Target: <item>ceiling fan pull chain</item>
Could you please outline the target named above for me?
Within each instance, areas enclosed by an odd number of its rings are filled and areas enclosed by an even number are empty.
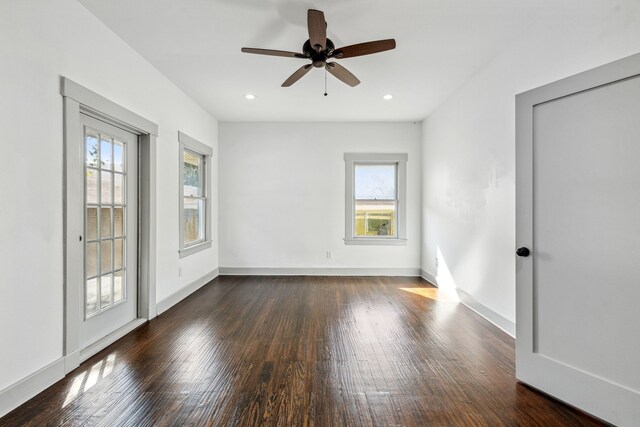
[[[324,96],[325,96],[329,95],[327,93],[327,71],[325,66],[325,72],[324,81],[325,87]]]

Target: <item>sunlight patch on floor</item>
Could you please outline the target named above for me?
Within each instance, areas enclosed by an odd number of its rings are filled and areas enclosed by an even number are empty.
[[[415,288],[400,288],[401,290],[425,297],[436,301],[443,302],[456,302],[456,303],[460,301],[455,291],[444,291],[437,288],[431,288],[417,287]]]
[[[70,404],[80,393],[84,385],[84,393],[97,384],[100,380],[105,378],[112,373],[117,355],[114,353],[94,364],[89,371],[88,369],[78,374],[75,378],[62,406],[64,408]]]

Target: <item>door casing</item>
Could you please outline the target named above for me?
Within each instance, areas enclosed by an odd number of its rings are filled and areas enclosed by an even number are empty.
[[[63,347],[65,367],[65,374],[78,367],[83,359],[105,347],[131,330],[156,316],[155,257],[156,250],[155,219],[156,184],[155,179],[157,125],[63,76],[60,83],[64,106],[64,271],[64,338]],[[83,264],[76,261],[84,259],[83,245],[79,238],[84,232],[84,215],[83,202],[84,184],[81,179],[84,153],[78,141],[82,140],[80,121],[81,113],[109,123],[139,136],[139,158],[138,173],[139,177],[138,236],[138,319],[120,330],[86,349],[80,349],[80,326],[83,319],[83,294],[78,282],[83,276]]]

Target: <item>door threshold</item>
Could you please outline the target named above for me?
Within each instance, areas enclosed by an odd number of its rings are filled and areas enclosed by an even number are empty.
[[[138,318],[126,324],[120,328],[92,344],[81,350],[80,351],[80,363],[81,363],[126,335],[148,321],[144,318]]]

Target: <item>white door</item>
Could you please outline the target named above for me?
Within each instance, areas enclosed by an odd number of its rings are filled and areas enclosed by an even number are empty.
[[[632,57],[523,94],[518,96],[517,127],[517,243],[519,247],[517,265],[517,305],[516,374],[519,380],[616,425],[640,426],[640,76],[640,55]]]
[[[136,135],[81,113],[82,141],[85,162],[83,170],[84,178],[84,279],[81,284],[83,299],[83,319],[80,331],[80,349],[85,348],[137,318],[137,199],[137,160],[138,141]]]

